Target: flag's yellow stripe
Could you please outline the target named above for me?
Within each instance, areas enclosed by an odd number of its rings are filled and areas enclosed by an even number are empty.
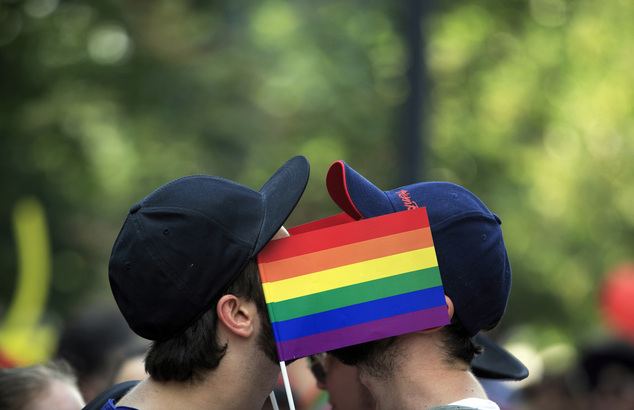
[[[416,270],[429,268],[437,265],[437,261],[434,247],[430,247],[412,251],[329,269],[297,277],[270,283],[262,283],[267,303],[277,302],[316,293],[379,279]]]

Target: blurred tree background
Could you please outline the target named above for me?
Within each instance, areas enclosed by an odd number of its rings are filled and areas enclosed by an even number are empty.
[[[407,184],[402,173],[404,158],[420,158],[417,179],[453,181],[475,192],[501,218],[515,278],[507,315],[497,331],[511,342],[528,344],[537,352],[558,351],[562,356],[606,333],[598,311],[598,290],[605,273],[634,258],[634,165],[631,160],[634,149],[634,55],[630,48],[634,38],[634,3],[622,0],[600,3],[588,0],[462,0],[428,3],[421,16],[423,104],[419,109],[420,145],[403,145],[404,116],[412,82],[408,75],[411,58],[407,35],[410,13],[406,1],[244,1],[0,0],[0,318],[4,318],[0,342],[9,347],[26,334],[42,346],[40,353],[22,352],[25,360],[34,360],[54,348],[56,329],[70,309],[93,298],[110,297],[107,272],[108,254],[129,207],[159,186],[182,175],[201,173],[218,175],[258,189],[275,169],[293,155],[304,154],[311,163],[311,182],[289,226],[337,213],[325,190],[325,173],[331,163],[341,158],[384,190]],[[31,270],[31,281],[21,286],[40,296],[24,296],[20,306],[41,306],[46,312],[10,312],[17,302],[16,292]],[[41,331],[36,336],[23,329],[30,323]]]

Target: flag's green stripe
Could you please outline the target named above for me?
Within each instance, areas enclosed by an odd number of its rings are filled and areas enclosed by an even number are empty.
[[[339,288],[282,301],[269,303],[269,311],[272,311],[272,321],[283,321],[348,306],[424,289],[442,285],[438,267],[434,267],[419,270]]]

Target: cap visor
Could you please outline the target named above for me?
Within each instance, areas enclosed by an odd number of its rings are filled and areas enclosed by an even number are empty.
[[[253,256],[254,256],[269,242],[282,226],[296,206],[303,193],[308,182],[310,169],[308,161],[304,156],[295,156],[289,160],[278,169],[261,188],[259,192],[265,197],[265,216],[261,234],[255,246]]]
[[[345,212],[356,220],[374,217],[387,214],[394,212],[390,202],[385,193],[378,188],[349,166],[342,161],[336,161],[330,166],[326,179],[326,183],[329,194],[335,203]]]
[[[484,348],[484,353],[476,355],[472,363],[472,372],[478,377],[490,379],[507,380],[523,380],[528,376],[529,372],[525,365],[509,352],[492,340],[480,334],[476,334],[473,339],[475,343],[482,345]]]

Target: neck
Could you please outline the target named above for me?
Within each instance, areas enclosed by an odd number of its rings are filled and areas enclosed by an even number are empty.
[[[279,367],[261,354],[256,357],[242,357],[227,352],[217,369],[209,371],[202,382],[193,384],[188,382],[160,382],[150,378],[146,379],[117,403],[141,410],[158,408],[165,409],[185,410],[246,409],[260,410],[273,389],[276,378],[279,372]]]
[[[449,404],[467,398],[478,398],[487,399],[486,393],[480,384],[468,369],[466,364],[451,364],[447,362],[433,334],[423,334],[415,333],[399,337],[392,348],[399,350],[393,371],[386,375],[371,375],[361,369],[361,379],[372,393],[377,403],[377,409],[383,410],[400,409],[404,410],[427,408]]]

